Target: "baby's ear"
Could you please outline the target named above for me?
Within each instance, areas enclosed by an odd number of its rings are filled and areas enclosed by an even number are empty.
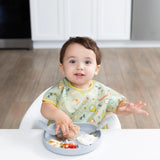
[[[95,75],[99,75],[98,74],[100,68],[100,65],[97,65],[95,72],[94,76]]]
[[[59,66],[62,73],[63,75],[64,73],[64,69],[63,64],[60,63]]]

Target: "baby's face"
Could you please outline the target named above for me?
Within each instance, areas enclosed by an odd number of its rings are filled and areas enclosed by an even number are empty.
[[[81,45],[77,43],[76,43],[69,45],[67,49],[66,50],[65,55],[63,60],[63,64],[60,64],[60,67],[63,74],[64,74],[74,87],[78,88],[83,89],[90,87],[90,80],[95,76],[93,75],[97,75],[98,71],[99,71],[100,65],[97,65],[95,53],[90,49],[88,49]]]

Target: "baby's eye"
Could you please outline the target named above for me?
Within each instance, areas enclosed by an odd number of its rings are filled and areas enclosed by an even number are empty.
[[[69,63],[75,63],[75,60],[70,60]]]
[[[91,61],[85,61],[85,64],[91,64]]]

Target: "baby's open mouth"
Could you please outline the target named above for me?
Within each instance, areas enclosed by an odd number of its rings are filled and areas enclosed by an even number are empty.
[[[79,76],[83,76],[85,75],[81,73],[77,73],[74,75]]]

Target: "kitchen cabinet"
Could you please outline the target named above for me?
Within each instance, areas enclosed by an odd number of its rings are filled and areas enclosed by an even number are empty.
[[[44,0],[30,0],[31,16],[32,40],[35,41],[54,41],[65,40],[72,36],[88,36],[97,40],[126,40],[130,39],[130,29],[131,7],[131,0]]]
[[[130,38],[130,32],[131,14],[131,0],[98,0],[98,4],[97,21],[97,39],[100,40],[129,40]]]
[[[64,17],[64,1],[62,0],[30,0],[30,4],[31,20],[32,35],[32,39],[33,41],[38,40],[59,40],[64,38]]]

